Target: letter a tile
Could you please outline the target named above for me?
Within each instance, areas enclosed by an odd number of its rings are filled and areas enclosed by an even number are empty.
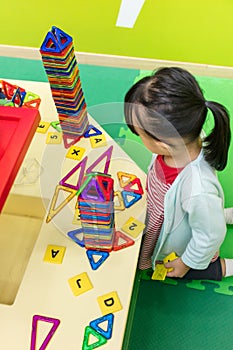
[[[107,144],[106,138],[104,134],[103,134],[96,136],[92,136],[89,138],[91,143],[92,148],[96,148],[106,146]]]
[[[99,306],[103,315],[110,314],[108,313],[113,313],[122,309],[122,306],[120,300],[116,291],[112,291],[114,292],[111,292],[102,296],[99,296],[97,299]]]
[[[66,249],[66,247],[62,246],[52,245],[48,245],[45,253],[43,261],[50,263],[61,264],[63,264],[62,263]]]

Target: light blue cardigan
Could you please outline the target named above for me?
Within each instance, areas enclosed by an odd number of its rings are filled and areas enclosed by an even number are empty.
[[[220,247],[226,235],[226,225],[224,217],[224,197],[222,188],[217,178],[215,171],[205,160],[202,151],[197,158],[186,166],[177,177],[165,195],[164,210],[164,220],[160,235],[152,257],[152,266],[154,269],[156,260],[161,260],[173,251],[182,258],[182,261],[188,266],[195,269],[205,269],[209,264],[211,260]],[[156,157],[154,155],[153,163]]]

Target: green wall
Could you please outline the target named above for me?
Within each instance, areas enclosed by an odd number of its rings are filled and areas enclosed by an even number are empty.
[[[121,0],[71,0],[66,2],[54,0],[40,0],[39,2],[11,0],[1,2],[1,39],[0,44],[35,47],[40,47],[45,35],[52,25],[58,26],[73,37],[76,51],[93,52],[98,53],[151,58],[229,66],[233,66],[233,30],[231,25],[233,10],[233,0],[198,0],[194,1],[180,0],[146,0],[138,18],[133,28],[116,27],[116,22],[120,8]]]

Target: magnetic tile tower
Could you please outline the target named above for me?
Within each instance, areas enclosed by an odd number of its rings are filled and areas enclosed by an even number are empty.
[[[86,104],[81,84],[78,66],[75,55],[72,37],[57,27],[53,26],[51,30],[47,34],[41,46],[40,51],[44,67],[49,81],[53,99],[58,113],[60,124],[63,134],[63,139],[65,148],[69,148],[73,144],[77,142],[84,133],[89,125],[88,121]]]
[[[111,251],[112,249],[114,237],[114,188],[114,182],[110,174],[99,173],[88,173],[84,180],[85,186],[78,198],[78,204],[83,232],[85,248],[106,251]]]

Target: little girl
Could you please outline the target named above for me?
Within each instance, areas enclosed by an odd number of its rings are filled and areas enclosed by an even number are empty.
[[[160,69],[150,76],[144,78],[131,87],[125,97],[125,116],[127,124],[133,133],[140,136],[145,146],[154,154],[147,178],[147,213],[145,234],[143,240],[139,262],[139,269],[153,268],[172,252],[176,253],[178,258],[164,266],[172,270],[166,276],[190,279],[208,279],[221,280],[223,276],[233,275],[233,260],[219,258],[218,252],[226,234],[226,224],[224,216],[224,201],[222,188],[217,178],[215,170],[221,171],[226,167],[230,140],[230,130],[228,113],[224,106],[216,102],[206,101],[196,80],[190,73],[180,68],[173,67]],[[214,120],[214,129],[202,140],[201,134],[208,110],[212,112]]]

